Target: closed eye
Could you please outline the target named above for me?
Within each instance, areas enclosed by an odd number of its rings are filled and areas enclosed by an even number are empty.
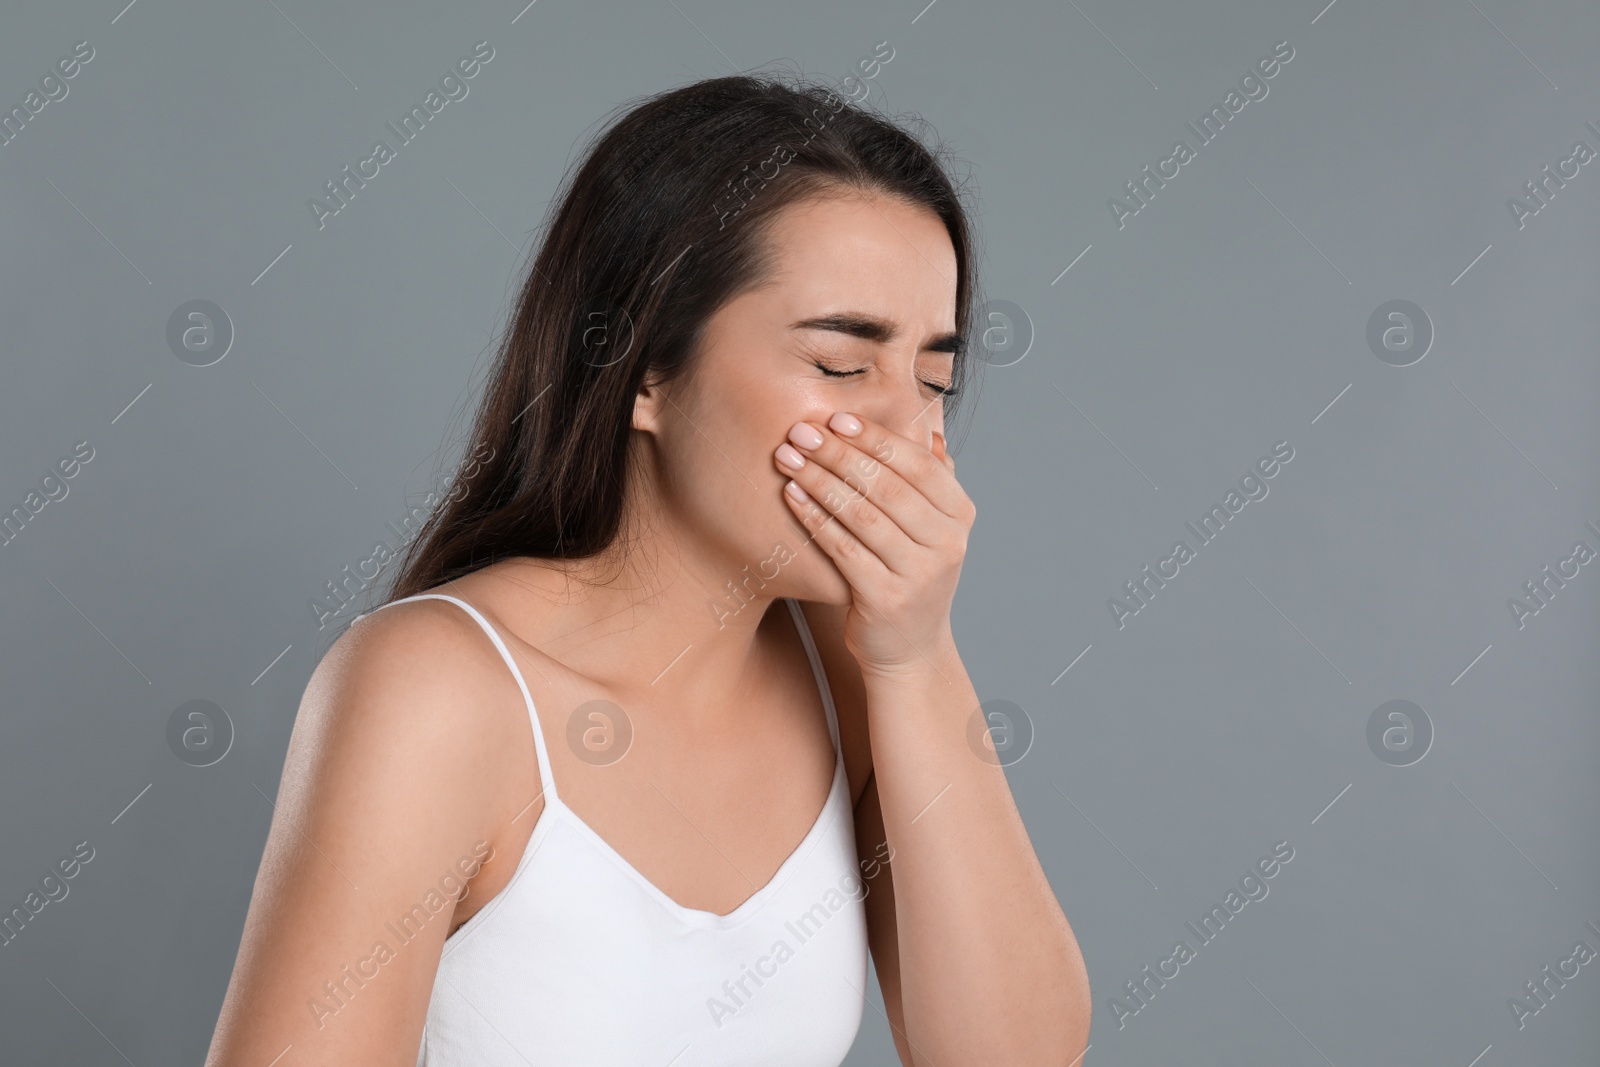
[[[832,377],[850,377],[865,373],[865,367],[854,370],[842,371],[831,368],[820,362],[814,360],[814,365],[826,374]],[[938,383],[925,380],[920,380],[922,384],[941,396],[946,397],[953,397],[960,392],[959,388],[943,386]]]

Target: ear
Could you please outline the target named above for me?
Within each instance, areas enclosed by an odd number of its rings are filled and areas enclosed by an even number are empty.
[[[662,411],[667,402],[663,384],[654,382],[653,376],[647,374],[636,395],[632,418],[632,429],[653,433],[659,432],[661,427]]]

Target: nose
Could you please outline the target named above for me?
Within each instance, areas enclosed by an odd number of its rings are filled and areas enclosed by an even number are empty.
[[[902,436],[928,449],[942,459],[946,453],[943,429],[943,404],[940,398],[929,396],[929,390],[909,372],[904,379],[880,382],[870,398],[861,405],[861,413]]]

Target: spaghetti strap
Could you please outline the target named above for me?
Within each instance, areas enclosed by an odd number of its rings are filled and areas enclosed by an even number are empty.
[[[507,646],[497,631],[477,609],[463,600],[445,594],[425,593],[395,600],[379,606],[374,611],[396,604],[423,599],[438,599],[454,603],[471,615],[488,635],[511,671],[524,698],[534,739],[543,795],[547,806],[560,802],[537,712],[529,689],[521,672]],[[369,611],[357,616],[352,623],[374,612]]]
[[[810,628],[797,600],[790,598],[785,598],[811,665],[816,683],[821,695],[827,718],[830,733],[836,752],[837,759],[842,761],[843,757],[836,710],[828,680]]]

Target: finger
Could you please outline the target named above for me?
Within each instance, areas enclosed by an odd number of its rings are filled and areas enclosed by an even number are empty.
[[[904,574],[914,561],[910,543],[930,548],[939,545],[951,532],[944,527],[952,521],[889,468],[864,453],[830,427],[820,430],[804,421],[791,429],[788,452],[781,447],[775,455],[781,465],[783,458],[804,460],[801,466],[787,472],[817,500],[825,505],[883,558],[892,570]],[[841,506],[827,495],[830,490],[835,494]]]
[[[878,423],[854,413],[844,413],[857,421],[863,427],[859,433],[846,438],[857,448],[890,468],[907,484],[914,488],[940,512],[951,519],[958,519],[970,509],[970,501],[954,477],[954,464],[947,456],[942,461],[934,452]],[[830,422],[830,428],[838,432],[845,421],[836,416]],[[938,434],[934,440],[943,451],[943,434]]]
[[[914,542],[896,522],[873,502],[874,485],[868,474],[848,474],[842,477],[830,471],[819,460],[807,458],[787,442],[775,451],[774,460],[780,470],[804,490],[812,502],[841,522],[853,536],[880,559],[889,570],[903,573],[913,562]],[[887,472],[885,467],[867,459],[867,464],[880,476]],[[938,514],[924,502],[924,507],[930,512]],[[825,451],[825,446],[818,446],[817,453]],[[797,461],[801,464],[797,469],[792,465]]]
[[[854,590],[876,587],[889,573],[883,561],[813,499],[792,478],[786,485],[782,495],[808,535],[807,540],[815,543],[830,557]]]

